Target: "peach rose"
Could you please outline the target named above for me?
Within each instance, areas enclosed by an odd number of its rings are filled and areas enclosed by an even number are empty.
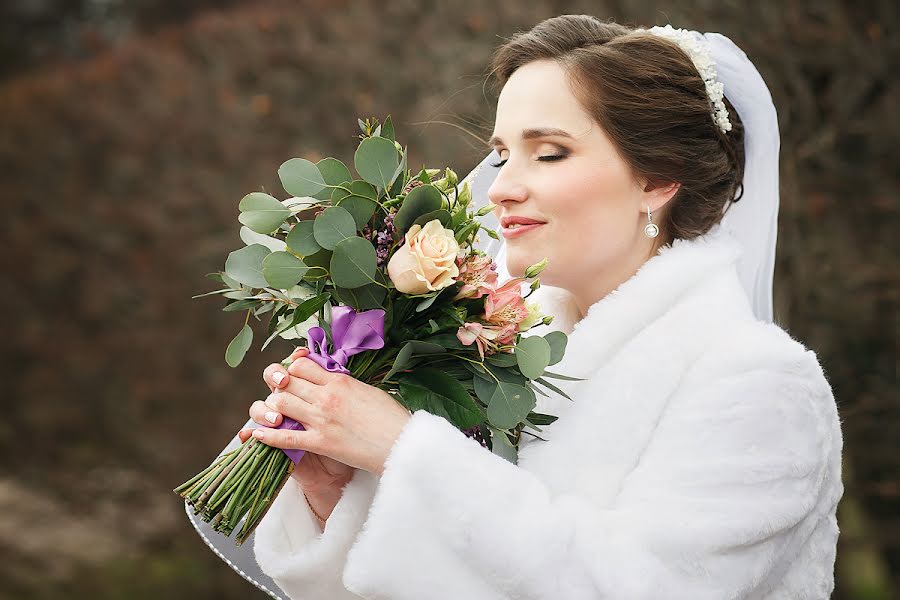
[[[405,235],[405,244],[398,249],[391,258],[387,266],[388,275],[399,292],[416,295],[439,290],[452,285],[459,274],[456,258],[459,247],[452,230],[445,229],[439,220],[435,219],[426,224],[424,228],[417,224],[413,225]]]

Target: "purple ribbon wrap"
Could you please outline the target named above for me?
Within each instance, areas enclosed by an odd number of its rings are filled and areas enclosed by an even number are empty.
[[[346,367],[350,357],[361,352],[383,348],[385,343],[384,333],[385,313],[384,309],[373,309],[358,313],[350,306],[337,306],[332,308],[331,323],[333,350],[329,353],[326,335],[324,329],[318,326],[310,328],[307,334],[307,340],[310,351],[309,358],[328,371],[349,374],[350,372]],[[282,422],[276,429],[304,430],[302,424],[284,415]],[[295,465],[299,463],[306,450],[300,449],[282,449]]]

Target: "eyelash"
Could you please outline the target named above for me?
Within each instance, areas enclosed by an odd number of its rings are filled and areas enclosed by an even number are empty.
[[[564,159],[569,155],[566,154],[559,154],[561,155],[556,155],[542,156],[537,158],[537,160],[544,161],[552,162]],[[491,163],[491,167],[499,168],[503,166],[507,161],[509,159],[505,159],[497,163]]]

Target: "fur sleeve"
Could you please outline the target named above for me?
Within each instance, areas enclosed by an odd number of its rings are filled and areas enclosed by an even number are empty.
[[[416,412],[393,446],[367,520],[347,559],[343,580],[347,588],[368,599],[567,599],[628,598],[634,600],[665,598],[692,600],[759,597],[794,557],[828,507],[818,501],[836,442],[829,421],[834,402],[827,383],[804,374],[766,368],[730,375],[683,391],[674,397],[636,468],[628,475],[613,507],[598,508],[577,491],[553,496],[537,476],[490,453],[443,420],[423,411]],[[811,565],[810,580],[822,579],[793,598],[827,598],[834,583],[825,558],[819,566]],[[589,461],[590,457],[572,456],[572,462]],[[603,398],[577,398],[583,403]]]
[[[341,497],[328,519],[324,532],[309,508],[301,489],[293,478],[289,479],[255,532],[254,553],[261,570],[275,581],[291,600],[346,600],[360,598],[344,588],[341,578],[348,550],[359,532],[368,512],[378,484],[377,476],[359,469],[345,486]]]

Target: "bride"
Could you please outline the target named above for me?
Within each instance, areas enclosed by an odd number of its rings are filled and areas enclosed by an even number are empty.
[[[310,450],[254,535],[253,548],[260,570],[291,599],[624,599],[829,598],[839,529],[834,512],[843,492],[841,477],[842,432],[834,398],[815,354],[772,322],[771,292],[778,200],[778,127],[769,91],[745,54],[723,35],[662,28],[634,29],[582,15],[562,15],[517,35],[496,51],[491,70],[501,88],[489,156],[468,176],[476,191],[493,203],[504,239],[490,249],[506,272],[520,275],[526,266],[549,257],[537,297],[557,328],[570,334],[567,352],[556,371],[584,379],[564,386],[573,400],[540,397],[536,410],[560,416],[535,439],[523,439],[517,464],[506,462],[428,411],[410,414],[382,391],[318,367],[299,349],[289,370],[273,363],[263,375],[273,394],[250,407],[256,426],[239,432],[241,442],[252,433],[272,446]],[[302,421],[307,431],[275,430],[283,415]]]

